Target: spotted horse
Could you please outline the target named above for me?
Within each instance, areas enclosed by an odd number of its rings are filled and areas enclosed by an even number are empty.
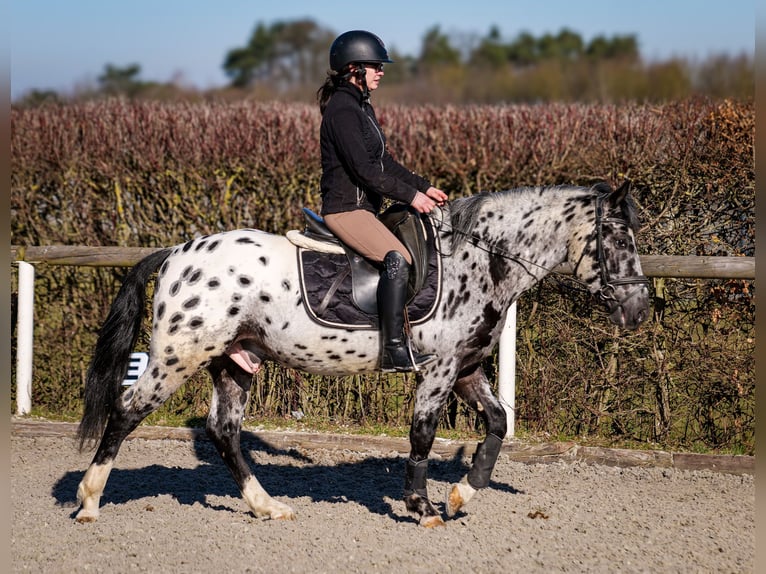
[[[97,341],[85,382],[84,414],[78,429],[81,450],[101,439],[93,459],[78,487],[79,523],[98,520],[99,502],[122,442],[146,416],[163,404],[193,373],[204,367],[211,373],[214,387],[206,430],[229,469],[253,515],[264,518],[294,519],[293,509],[268,495],[247,464],[240,449],[241,425],[254,374],[265,360],[314,374],[340,376],[377,370],[381,344],[377,329],[338,329],[314,322],[304,309],[296,260],[296,246],[282,236],[244,228],[207,236],[150,254],[131,269],[112,304]],[[649,305],[648,281],[643,275],[634,237],[638,222],[627,182],[615,191],[604,183],[591,187],[526,187],[456,199],[433,216],[443,265],[442,294],[430,320],[411,327],[412,342],[420,352],[436,354],[439,358],[417,373],[414,410],[409,436],[411,449],[406,465],[403,494],[406,507],[427,528],[446,524],[426,491],[428,459],[441,411],[451,391],[477,411],[487,435],[477,446],[468,474],[447,489],[445,512],[449,518],[468,503],[478,490],[487,487],[507,429],[505,411],[493,393],[481,365],[497,345],[509,306],[557,266],[569,263],[576,279],[604,305],[613,324],[632,331],[648,317]],[[157,270],[148,366],[132,387],[122,390],[121,383],[142,324],[147,284]]]

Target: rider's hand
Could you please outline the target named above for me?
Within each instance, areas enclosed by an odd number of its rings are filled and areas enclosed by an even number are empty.
[[[442,205],[447,199],[447,195],[441,190],[432,186],[425,192],[427,193],[418,192],[410,204],[414,209],[420,213],[430,213],[436,205]]]
[[[426,191],[426,195],[435,201],[437,205],[443,205],[448,198],[447,194],[442,190],[432,186]]]

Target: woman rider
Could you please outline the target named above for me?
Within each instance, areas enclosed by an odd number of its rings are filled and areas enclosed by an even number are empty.
[[[377,219],[384,197],[407,204],[420,213],[427,213],[447,200],[447,194],[400,164],[387,151],[385,138],[369,100],[370,93],[377,89],[384,74],[382,65],[392,62],[381,39],[368,31],[356,30],[340,34],[330,47],[330,69],[324,83],[317,93],[322,119],[320,133],[322,172],[321,181],[322,215],[328,228],[348,246],[381,268],[377,297],[382,343],[380,369],[385,372],[404,372],[416,370],[436,358],[411,350],[404,332],[404,317],[411,256],[402,243]]]

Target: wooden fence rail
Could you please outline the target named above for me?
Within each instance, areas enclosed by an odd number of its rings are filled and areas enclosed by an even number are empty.
[[[644,274],[652,277],[742,279],[755,279],[755,257],[683,256],[642,255],[641,261]],[[57,265],[92,266],[96,267],[109,266],[132,266],[144,257],[158,250],[158,248],[59,246],[11,246],[11,260]],[[559,273],[571,274],[571,267],[562,266],[555,269]]]

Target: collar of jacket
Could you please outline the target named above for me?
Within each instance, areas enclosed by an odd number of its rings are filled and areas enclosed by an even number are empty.
[[[344,83],[344,84],[338,87],[337,92],[344,92],[348,94],[354,98],[358,103],[361,108],[365,104],[370,104],[369,97],[369,92],[366,96],[360,89],[353,85],[348,83]]]

